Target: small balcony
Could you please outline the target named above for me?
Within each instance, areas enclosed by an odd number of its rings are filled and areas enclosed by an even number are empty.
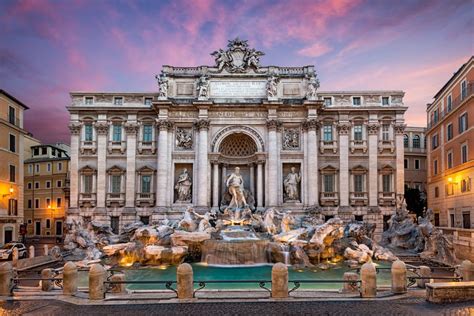
[[[350,147],[351,153],[353,153],[357,150],[361,150],[364,153],[368,152],[367,151],[367,141],[365,140],[351,140],[350,143]]]
[[[396,199],[395,192],[379,192],[379,205],[386,206],[394,206],[396,203]]]
[[[323,140],[321,140],[320,143],[320,153],[322,154],[326,151],[331,151],[335,154],[336,154],[338,149],[338,145],[336,140],[327,141]]]
[[[321,192],[320,195],[320,205],[323,206],[338,206],[339,202],[339,197],[337,192]]]
[[[121,207],[125,205],[125,193],[107,193],[107,197],[106,202],[107,207]]]
[[[83,140],[82,142],[81,140],[80,150],[81,154],[86,154],[90,153],[91,154],[95,154],[96,152],[97,144],[96,146],[96,141],[87,141]]]
[[[124,154],[126,150],[126,141],[109,141],[108,146],[108,153],[111,154],[115,152],[119,152],[122,154]]]
[[[379,153],[381,153],[386,150],[388,150],[393,154],[395,150],[395,142],[392,140],[380,140],[379,143]]]
[[[84,207],[95,207],[96,205],[96,193],[80,193],[79,196],[79,206]]]
[[[156,145],[154,141],[139,141],[137,150],[139,154],[155,154],[156,152]]]
[[[136,198],[135,203],[137,207],[148,206],[154,206],[155,202],[155,194],[153,193],[136,193]]]
[[[350,202],[351,206],[367,206],[368,204],[368,196],[367,192],[351,192],[350,195]]]

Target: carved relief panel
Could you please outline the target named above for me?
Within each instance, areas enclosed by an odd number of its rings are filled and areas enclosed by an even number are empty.
[[[175,148],[178,150],[192,150],[193,148],[193,130],[192,128],[180,127],[176,127],[175,134]]]
[[[296,127],[292,127],[294,128],[284,128],[282,135],[282,149],[287,150],[299,150],[300,148],[300,129]]]

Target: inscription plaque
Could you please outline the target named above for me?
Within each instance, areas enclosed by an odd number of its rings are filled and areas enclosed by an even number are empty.
[[[177,86],[177,95],[193,95],[194,89],[194,85],[191,83],[178,83]]]
[[[266,81],[210,81],[210,97],[213,98],[262,98],[266,97]]]

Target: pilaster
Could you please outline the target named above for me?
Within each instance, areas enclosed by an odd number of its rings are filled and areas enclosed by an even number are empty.
[[[168,168],[168,130],[172,128],[173,125],[172,122],[166,119],[157,119],[157,125],[159,129],[158,144],[157,171],[157,181],[156,196],[157,204],[158,208],[165,208],[167,205],[167,196],[168,192],[167,183],[167,179],[169,171]]]
[[[200,119],[195,122],[195,127],[199,132],[198,157],[197,159],[198,163],[198,173],[197,185],[196,187],[198,192],[197,197],[197,207],[207,207],[208,195],[208,164],[209,166],[208,157],[208,130],[210,125],[209,120],[205,119]]]
[[[79,187],[78,189],[79,181],[78,173],[79,167],[79,155],[80,137],[81,129],[82,125],[78,122],[72,122],[69,124],[69,128],[71,135],[71,141],[70,164],[70,204],[69,208],[78,208],[78,203]]]
[[[319,189],[318,184],[318,175],[319,171],[318,164],[317,137],[317,131],[319,127],[319,122],[315,119],[309,119],[304,122],[303,127],[306,131],[307,135],[307,155],[305,155],[306,164],[307,166],[306,175],[308,179],[308,187],[307,202],[308,206],[315,206],[319,205],[318,200],[318,194]]]
[[[349,135],[351,124],[347,122],[337,124],[337,129],[339,133],[339,154],[340,152],[339,184],[340,206],[345,207],[349,206]]]
[[[125,186],[126,199],[125,206],[128,208],[133,208],[134,206],[136,187],[136,164],[135,160],[136,154],[136,146],[137,142],[136,140],[137,134],[139,127],[136,122],[127,122],[125,125],[125,130],[127,138],[126,140],[127,144],[126,155],[126,167],[126,188]]]
[[[105,121],[99,121],[95,123],[95,127],[97,135],[97,196],[97,209],[105,208],[106,190],[107,186],[106,179],[107,141],[107,136],[109,128],[109,124]]]
[[[369,162],[368,179],[369,201],[369,206],[378,206],[378,143],[378,137],[379,127],[380,127],[378,123],[367,124],[368,138],[368,146]]]
[[[397,196],[404,195],[404,142],[403,137],[404,139],[404,133],[406,125],[404,124],[398,123],[394,125],[395,136],[396,152],[396,192]]]

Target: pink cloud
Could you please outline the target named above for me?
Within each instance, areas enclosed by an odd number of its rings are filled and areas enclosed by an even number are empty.
[[[310,46],[300,49],[297,53],[300,55],[308,57],[317,57],[325,54],[331,51],[332,49],[327,44],[317,42],[319,43],[315,43]]]

